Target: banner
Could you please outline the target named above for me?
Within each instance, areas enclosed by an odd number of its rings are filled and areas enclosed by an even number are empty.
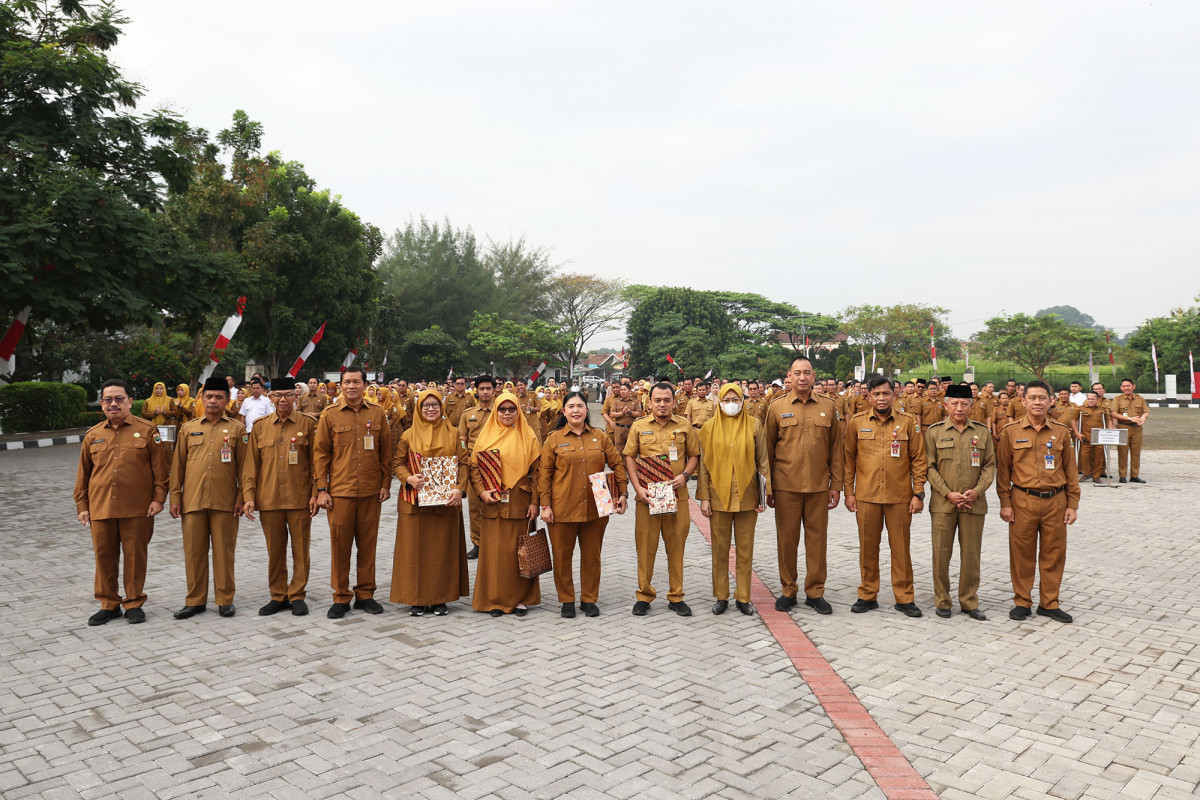
[[[529,379],[529,386],[535,384],[540,378],[547,366],[548,361],[542,361],[531,375]]]
[[[198,382],[202,385],[213,374],[233,336],[240,325],[246,305],[246,297],[241,295],[238,299],[235,313],[226,320],[209,354],[209,361],[202,372]]]
[[[304,364],[314,351],[316,346],[322,339],[327,322],[323,322],[319,329],[310,340],[310,342],[303,348],[302,352],[287,374],[291,377],[297,377]]]

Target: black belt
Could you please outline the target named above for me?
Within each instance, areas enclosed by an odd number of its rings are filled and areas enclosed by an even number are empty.
[[[1045,499],[1053,497],[1059,493],[1066,490],[1066,486],[1061,486],[1051,490],[1036,490],[1027,488],[1012,484],[1012,487],[1033,496]]]
[[[625,425],[618,423],[614,423],[617,427],[626,428],[630,428],[631,426],[632,425],[626,424]]]

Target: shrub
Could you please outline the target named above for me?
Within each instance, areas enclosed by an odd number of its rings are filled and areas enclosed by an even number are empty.
[[[74,426],[80,428],[90,428],[97,424],[105,421],[106,417],[103,412],[91,411],[85,411],[80,414]]]
[[[0,387],[0,427],[7,433],[53,430],[75,427],[80,416],[85,410],[87,392],[78,385],[48,382],[17,382]]]

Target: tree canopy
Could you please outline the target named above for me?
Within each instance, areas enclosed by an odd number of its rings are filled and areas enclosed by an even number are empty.
[[[1018,313],[1013,315],[996,317],[986,320],[986,329],[976,335],[975,340],[986,349],[1002,354],[1007,359],[1030,370],[1038,379],[1042,379],[1049,365],[1075,362],[1086,357],[1088,350],[1097,340],[1094,331],[1069,324],[1055,314],[1038,317]]]
[[[735,328],[724,308],[710,294],[685,288],[663,287],[652,292],[632,311],[627,324],[627,338],[631,349],[630,372],[640,375],[659,374],[670,375],[677,371],[665,360],[668,354],[689,374],[698,374],[717,367],[719,358],[734,339]]]

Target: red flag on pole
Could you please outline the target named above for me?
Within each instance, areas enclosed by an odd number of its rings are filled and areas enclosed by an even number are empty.
[[[235,313],[226,320],[209,354],[209,361],[198,380],[202,384],[213,374],[234,334],[240,325],[246,305],[246,296],[238,297]]]
[[[0,374],[11,374],[16,370],[15,350],[26,327],[31,308],[29,305],[20,311],[0,342]]]
[[[530,385],[535,384],[540,377],[547,366],[548,361],[542,361],[531,375],[528,381]]]
[[[669,353],[666,356],[666,360],[675,367],[682,373],[684,372],[683,368],[679,366]]]
[[[357,355],[357,348],[353,348],[346,356],[341,366],[339,371],[343,372],[352,365]]]
[[[1197,392],[1197,376],[1195,371],[1192,351],[1189,351],[1189,372],[1191,376],[1191,394],[1193,398],[1200,397]]]
[[[297,377],[305,362],[310,357],[316,346],[321,340],[323,336],[327,322],[323,322],[319,329],[310,340],[310,342],[303,348],[302,352],[287,374],[293,378]]]

